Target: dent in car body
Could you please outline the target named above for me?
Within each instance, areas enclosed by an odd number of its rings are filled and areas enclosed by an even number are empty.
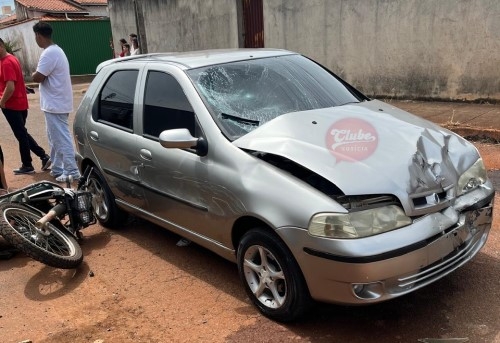
[[[416,210],[408,195],[434,191],[456,183],[458,177],[480,157],[475,148],[462,138],[429,122],[417,118],[409,113],[395,109],[379,101],[372,101],[337,107],[285,114],[232,142],[238,147],[282,156],[313,171],[334,184],[345,194],[352,195],[381,194],[394,194],[399,198],[408,215]],[[346,158],[341,159],[331,154],[325,141],[328,131],[332,124],[346,118],[357,118],[369,122],[376,130],[379,141],[376,150],[367,158],[357,161],[350,161]],[[432,171],[439,175],[433,176]]]

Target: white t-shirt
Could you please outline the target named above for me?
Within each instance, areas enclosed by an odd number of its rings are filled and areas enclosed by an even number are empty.
[[[58,46],[54,44],[46,48],[42,53],[38,62],[37,71],[47,77],[40,84],[39,88],[40,94],[40,106],[42,111],[54,113],[69,113],[73,111],[73,95],[69,67],[69,63],[63,50]]]
[[[140,50],[139,48],[135,49],[131,46],[130,50],[130,54],[131,56],[140,54]]]

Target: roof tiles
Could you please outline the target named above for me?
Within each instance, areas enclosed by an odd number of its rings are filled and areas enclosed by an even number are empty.
[[[83,10],[75,6],[69,4],[61,0],[17,0],[18,3],[30,9],[35,9],[45,11],[70,12],[80,12]]]
[[[107,5],[108,1],[106,0],[73,0],[76,2],[82,5]]]
[[[18,3],[30,9],[34,9],[42,11],[57,12],[81,12],[86,10],[83,7],[75,6],[63,0],[17,0]],[[77,0],[73,2],[82,5],[106,5],[108,0]]]
[[[4,24],[12,22],[15,22],[17,20],[17,16],[14,14],[9,16],[8,16],[1,19],[0,20],[0,24]]]

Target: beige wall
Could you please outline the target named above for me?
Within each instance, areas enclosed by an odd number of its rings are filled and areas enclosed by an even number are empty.
[[[133,32],[138,34],[142,32],[141,25],[136,25],[136,16],[141,14],[144,18],[143,28],[147,41],[147,52],[185,51],[220,48],[238,47],[239,38],[237,1],[233,0],[179,0],[173,1],[165,0],[136,2],[137,6],[135,9],[133,1],[119,0],[108,0],[108,4],[113,36],[116,47],[120,38],[128,39],[128,35]]]
[[[473,99],[487,98],[500,100],[500,1],[495,0],[284,0],[264,0],[265,47],[283,48],[300,52],[317,60],[337,73],[370,96],[390,96],[408,98]]]
[[[368,95],[405,98],[464,99],[473,100],[484,99],[500,101],[500,0],[264,0],[264,34],[266,47],[287,49],[300,52],[315,59],[338,74]],[[144,19],[143,30],[147,39],[148,52],[177,51],[218,48],[232,48],[241,46],[241,4],[243,0],[157,0],[136,2]],[[128,33],[140,31],[135,20],[134,0],[108,0],[115,46],[121,37],[128,38]]]

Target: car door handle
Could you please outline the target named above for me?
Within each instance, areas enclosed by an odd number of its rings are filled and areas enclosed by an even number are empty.
[[[141,149],[140,152],[140,157],[145,160],[152,160],[152,155],[150,151],[146,149]]]
[[[95,131],[90,131],[90,134],[89,132],[90,139],[94,140],[92,141],[97,141],[99,140],[98,133]]]

